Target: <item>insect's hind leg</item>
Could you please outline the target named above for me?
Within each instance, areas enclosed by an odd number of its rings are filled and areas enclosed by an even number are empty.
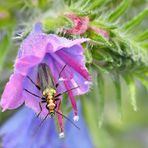
[[[37,115],[38,118],[40,114],[41,114],[42,110],[41,102],[39,102],[40,111]]]

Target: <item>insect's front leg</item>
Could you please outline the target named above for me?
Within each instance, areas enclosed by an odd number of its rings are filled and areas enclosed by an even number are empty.
[[[42,89],[31,79],[28,75],[27,77],[38,90]]]

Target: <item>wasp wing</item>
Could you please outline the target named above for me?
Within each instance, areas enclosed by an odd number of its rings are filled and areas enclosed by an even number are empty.
[[[55,87],[54,84],[53,78],[50,70],[48,65],[44,63],[42,63],[38,65],[38,82],[41,89],[43,91],[48,87],[54,88]]]

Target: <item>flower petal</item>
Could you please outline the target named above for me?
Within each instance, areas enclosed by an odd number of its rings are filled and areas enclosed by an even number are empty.
[[[15,66],[15,72],[20,73],[22,75],[26,76],[29,71],[29,69],[38,64],[42,59],[43,58],[39,58],[34,56],[28,56],[24,57],[20,59],[17,60]]]
[[[90,76],[87,70],[84,65],[82,65],[77,61],[73,58],[71,58],[71,56],[67,54],[67,53],[62,50],[60,51],[58,51],[57,54],[67,63],[77,72],[81,75],[87,80],[90,80]]]
[[[9,82],[7,83],[4,91],[2,95],[2,99],[1,100],[0,105],[3,109],[4,112],[7,109],[14,109],[20,106],[24,101],[24,95],[23,97],[22,92],[23,86],[24,76],[21,75],[17,73],[16,73],[12,75],[11,76]]]
[[[55,131],[56,128],[53,119],[48,118],[42,125],[38,131],[36,131],[41,121],[37,118],[36,118],[34,114],[30,109],[26,108],[23,108],[19,111],[4,124],[0,129],[0,134],[2,143],[1,143],[3,148],[47,148],[51,147],[60,148],[65,147],[76,148],[83,147],[87,148],[94,147],[92,143],[91,138],[81,112],[80,113],[80,119],[78,122],[78,126],[80,127],[81,131],[80,131],[73,126],[70,122],[66,121],[65,120],[66,124],[65,132],[66,134],[65,139],[61,140],[58,140],[58,136],[56,130]],[[69,118],[71,118],[72,114],[70,114]]]
[[[64,48],[70,48],[76,45],[80,46],[81,43],[82,45],[82,43],[90,40],[91,39],[84,38],[72,40],[67,39],[63,37],[60,37],[56,35],[52,34],[49,35],[49,40],[50,42],[48,43],[51,43],[47,46],[51,47],[47,49],[47,52],[55,52]]]
[[[28,37],[24,40],[20,47],[19,51],[18,58],[22,58],[30,55],[38,57],[42,57],[42,55],[44,55],[46,51],[47,44],[51,42],[50,41],[48,35],[45,34],[41,32],[35,31],[31,33],[30,33]]]

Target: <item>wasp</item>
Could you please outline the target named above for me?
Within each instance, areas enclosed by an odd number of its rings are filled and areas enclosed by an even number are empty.
[[[71,122],[74,126],[78,128],[70,119],[57,110],[56,111],[57,105],[57,101],[60,101],[59,96],[60,96],[74,89],[79,88],[77,87],[72,88],[69,90],[67,90],[61,93],[58,93],[57,90],[59,83],[55,83],[52,76],[49,66],[45,63],[40,63],[38,66],[38,74],[37,72],[38,78],[38,84],[36,84],[28,75],[27,77],[38,90],[41,91],[42,95],[42,97],[39,96],[28,90],[24,88],[25,91],[36,97],[42,98],[41,99],[41,101],[39,103],[40,111],[37,116],[37,117],[41,114],[42,110],[42,104],[46,103],[46,108],[48,111],[48,113],[43,120],[44,122],[48,116],[49,114],[52,117],[54,117],[55,113],[59,114]],[[59,74],[58,79],[60,78],[62,73],[66,66],[66,64],[61,70]]]

